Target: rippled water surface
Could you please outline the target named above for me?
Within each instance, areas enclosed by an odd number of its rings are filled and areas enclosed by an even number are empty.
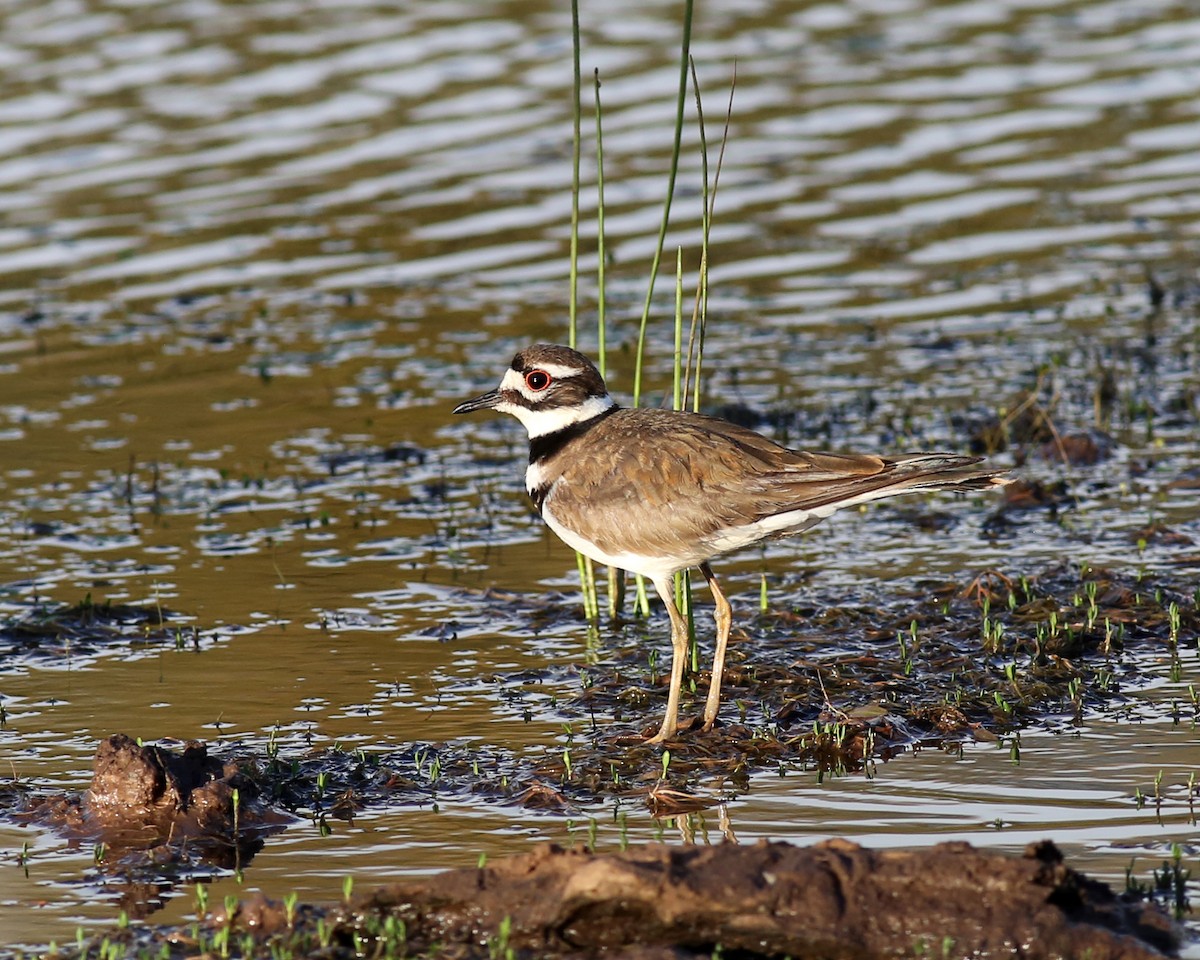
[[[566,2],[220,2],[216,0],[9,0],[0,22],[0,609],[17,616],[39,599],[103,598],[172,609],[201,629],[198,650],[131,649],[0,663],[0,765],[5,775],[61,789],[85,787],[95,742],[109,733],[261,743],[386,745],[471,738],[521,751],[561,750],[561,717],[549,706],[528,716],[505,692],[522,670],[586,659],[587,627],[531,629],[527,606],[482,603],[484,589],[576,594],[572,557],[543,530],[520,495],[524,441],[515,422],[450,420],[452,403],[494,383],[517,345],[566,336],[571,163],[571,16]],[[1200,244],[1200,7],[1191,2],[897,1],[805,4],[699,2],[693,44],[713,165],[731,79],[736,85],[713,227],[705,390],[711,408],[750,409],[787,441],[865,450],[966,449],[974,429],[1038,380],[1064,431],[1106,427],[1114,450],[1101,464],[1068,467],[1035,454],[1020,471],[1049,483],[1067,480],[1078,503],[1063,517],[1033,514],[1007,535],[985,530],[990,500],[939,501],[937,528],[914,525],[901,505],[834,520],[802,539],[747,552],[722,566],[739,607],[754,606],[764,569],[775,597],[872,596],[890,579],[970,577],[987,567],[1032,574],[1059,560],[1199,575],[1200,502],[1195,258]],[[738,839],[855,836],[877,844],[923,844],[953,837],[1012,849],[1047,835],[1061,840],[1079,866],[1118,880],[1133,855],[1146,867],[1195,834],[1183,784],[1200,765],[1196,733],[1159,706],[1200,680],[1194,659],[1178,679],[1147,657],[1148,690],[1125,717],[1024,735],[1019,765],[1004,745],[901,756],[867,777],[759,776],[727,812]],[[596,295],[593,69],[603,81],[610,382],[623,398],[664,197],[678,76],[679,4],[584,2],[583,341],[590,350]],[[565,819],[518,809],[452,805],[374,811],[328,837],[301,823],[270,842],[245,875],[248,888],[336,897],[351,864],[359,880],[465,864],[571,834]],[[32,830],[0,825],[0,927],[14,941],[70,940],[77,922],[112,919],[116,894],[84,881],[92,853]],[[692,109],[667,250],[694,271],[702,227],[699,135]],[[672,278],[659,279],[649,345],[651,403],[662,398],[670,373]],[[1158,812],[1133,802],[1161,770],[1177,801]],[[670,831],[639,810],[628,815],[635,840]],[[1154,521],[1185,539],[1139,536]],[[1100,382],[1112,383],[1110,411],[1099,411]],[[185,916],[186,896],[158,916]],[[29,842],[28,879],[15,855]]]

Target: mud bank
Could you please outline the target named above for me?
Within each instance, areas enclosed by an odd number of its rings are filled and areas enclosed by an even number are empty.
[[[182,929],[161,928],[127,933],[131,946],[165,947],[170,956],[239,947],[242,956],[532,958],[609,956],[643,958],[717,957],[865,960],[901,956],[1005,956],[1141,960],[1171,955],[1179,945],[1178,931],[1157,907],[1123,898],[1066,866],[1052,842],[1031,845],[1022,859],[979,850],[960,842],[918,851],[876,851],[838,840],[806,848],[764,841],[752,846],[676,847],[654,844],[607,855],[547,845],[530,854],[385,887],[335,908],[284,905],[259,897]]]
[[[403,884],[382,889],[356,906],[361,912],[400,913],[417,942],[471,943],[494,938],[505,916],[510,918],[509,945],[536,954],[569,954],[619,949],[641,956],[711,954],[717,948],[746,956],[878,957],[921,952],[921,945],[960,955],[981,955],[1014,944],[1031,944],[1028,956],[1141,957],[1176,944],[1169,922],[1154,908],[1121,902],[1109,889],[1067,868],[1052,843],[1033,846],[1021,860],[954,843],[914,852],[869,850],[845,841],[832,841],[809,848],[763,842],[754,846],[674,847],[655,845],[605,856],[550,847],[480,870],[451,871],[423,884]]]

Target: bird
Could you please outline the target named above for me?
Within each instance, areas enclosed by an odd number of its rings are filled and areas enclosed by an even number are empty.
[[[565,345],[538,343],[517,351],[497,388],[456,405],[453,415],[490,410],[512,415],[524,425],[530,442],[525,487],[545,524],[564,542],[593,561],[640,575],[652,582],[670,617],[673,654],[665,715],[650,743],[662,743],[678,736],[681,689],[688,645],[688,626],[674,600],[674,574],[698,567],[714,597],[716,642],[701,731],[711,731],[718,719],[722,677],[733,612],[709,564],[713,559],[756,543],[801,533],[843,508],[905,493],[933,490],[981,490],[1005,485],[1009,480],[978,457],[939,453],[912,453],[894,457],[789,449],[750,429],[725,420],[693,412],[617,405],[597,367],[583,354]]]

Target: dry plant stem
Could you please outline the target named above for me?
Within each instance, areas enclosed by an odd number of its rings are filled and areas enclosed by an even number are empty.
[[[819,666],[816,670],[816,677],[822,696],[823,705],[826,710],[836,716],[839,721],[845,721],[849,719],[849,714],[845,711],[833,705],[826,690]]]
[[[608,589],[609,615],[612,620],[620,615],[624,608],[626,575],[626,571],[613,567],[608,567]]]
[[[998,594],[989,588],[987,581],[994,578],[1000,581],[1010,593],[1014,591],[1014,584],[1012,579],[995,569],[988,569],[982,571],[973,578],[971,582],[958,593],[959,597],[972,599],[977,603],[981,604],[984,597],[988,598],[990,602],[998,598]]]
[[[1058,454],[1064,463],[1069,463],[1061,436],[1049,412],[1056,406],[1059,394],[1056,386],[1046,406],[1041,404],[1037,398],[1045,381],[1046,375],[1044,371],[1039,373],[1037,382],[1026,398],[1002,418],[1001,423],[1005,430],[1025,410],[1032,408],[1041,416],[1054,441]]]

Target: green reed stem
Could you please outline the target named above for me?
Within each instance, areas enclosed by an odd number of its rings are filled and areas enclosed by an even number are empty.
[[[736,63],[734,69],[721,144],[716,168],[710,191],[708,151],[701,93],[694,62],[690,63],[693,88],[695,93],[702,161],[703,220],[701,256],[698,274],[697,299],[693,313],[688,353],[688,374],[684,382],[690,382],[693,353],[695,354],[695,374],[693,400],[693,410],[698,412],[700,408],[701,386],[701,377],[707,316],[708,292],[709,241],[720,174],[728,141],[734,94],[736,87]]]
[[[683,276],[683,254],[682,247],[677,247],[675,288],[674,339],[673,368],[673,409],[677,411],[682,410],[685,385],[682,378]]]
[[[599,620],[599,605],[596,581],[595,562],[590,558],[586,558],[587,586],[586,590],[587,598],[588,617],[593,620]]]
[[[650,601],[645,579],[641,574],[635,574],[635,590],[634,611],[636,615],[646,618],[650,616]]]
[[[688,351],[688,375],[690,380],[694,351],[696,370],[693,404],[693,410],[699,412],[700,390],[700,368],[703,350],[703,320],[706,314],[707,292],[707,261],[709,232],[711,223],[708,152],[701,92],[694,59],[688,59],[697,112],[702,168],[702,236],[701,257],[697,280],[697,298],[693,312]]]
[[[686,0],[685,6],[679,90],[677,100],[673,148],[666,198],[664,202],[664,210],[652,263],[649,283],[639,327],[634,374],[633,403],[635,407],[640,405],[644,350],[646,333],[655,284],[663,251],[677,175],[681,145],[688,77],[688,66],[690,58],[690,42],[693,18],[694,0]]]
[[[643,367],[646,334],[655,285],[662,256],[677,176],[681,147],[690,55],[690,44],[694,7],[694,0],[686,0],[681,51],[680,83],[676,106],[676,120],[667,191],[662,218],[651,267],[651,273],[639,327],[635,360],[633,395],[633,407],[639,406],[641,401]],[[649,617],[649,599],[643,576],[637,575],[635,611],[644,616]]]
[[[582,598],[585,616],[586,620],[593,621],[598,619],[598,610],[593,611],[589,601],[590,594],[588,578],[588,559],[581,553],[576,551],[575,555],[578,573],[580,578]]]
[[[602,125],[601,82],[598,69],[594,72],[594,83],[596,126],[597,196],[597,272],[598,291],[597,310],[598,350],[598,369],[602,376],[607,376],[606,359],[606,272],[607,260],[605,230],[604,163]],[[609,566],[607,573],[608,587],[607,593],[609,617],[617,617],[624,605],[625,580],[623,571]]]
[[[673,374],[673,410],[682,410],[685,396],[682,375],[683,287],[683,250],[678,246],[676,259],[675,288]],[[698,652],[690,583],[690,572],[685,570],[675,574],[674,584],[678,607],[688,623],[690,655],[693,672],[698,672]]]
[[[601,84],[598,69],[594,73],[595,93],[596,128],[597,192],[598,197],[597,218],[597,253],[598,257],[597,270],[598,291],[597,314],[598,338],[598,368],[602,377],[606,375],[606,339],[605,294],[606,256],[604,221],[605,212],[604,195],[604,166],[602,132]]]
[[[688,626],[690,668],[694,674],[699,672],[699,653],[696,635],[691,585],[690,570],[685,570],[674,574],[674,589],[676,601],[676,605],[682,616],[686,619]]]
[[[569,320],[568,345],[574,349],[577,343],[578,313],[579,208],[581,169],[581,118],[582,114],[581,43],[578,0],[572,0],[573,88],[572,210],[571,215],[569,283]],[[595,581],[594,564],[582,554],[576,551],[576,562],[580,579],[585,617],[590,621],[598,621],[599,613]]]
[[[568,346],[576,348],[577,337],[578,283],[579,209],[581,153],[581,47],[578,0],[572,0],[572,29],[574,76],[573,99],[572,208],[571,217],[569,284],[569,319]]]

